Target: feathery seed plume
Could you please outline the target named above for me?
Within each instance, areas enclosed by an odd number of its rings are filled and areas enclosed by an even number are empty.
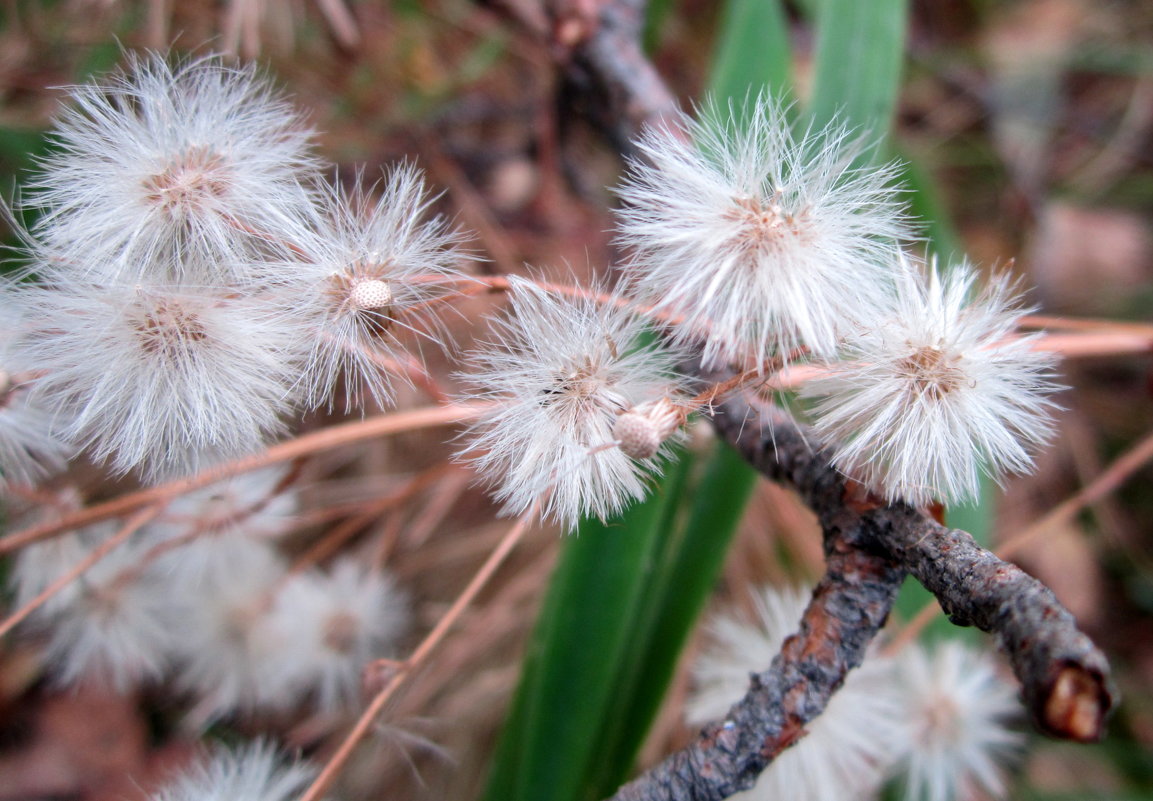
[[[495,320],[496,341],[488,348],[472,354],[473,372],[467,376],[478,388],[471,399],[497,402],[496,408],[470,428],[468,448],[462,453],[494,487],[508,514],[521,514],[542,496],[544,515],[556,519],[569,529],[584,515],[608,518],[645,493],[645,476],[658,466],[653,459],[633,459],[616,446],[615,428],[620,415],[679,394],[683,381],[675,375],[676,353],[641,343],[646,324],[628,311],[587,298],[571,299],[552,294],[523,279],[512,279],[512,313]],[[667,443],[657,450],[667,454]]]
[[[841,332],[884,299],[896,240],[909,236],[910,229],[893,188],[895,167],[853,168],[852,161],[862,148],[842,127],[793,135],[785,109],[769,96],[763,96],[739,110],[707,104],[696,120],[684,116],[678,121],[687,136],[669,127],[648,130],[637,145],[645,160],[635,161],[618,192],[624,204],[618,213],[620,240],[634,250],[628,266],[629,290],[642,302],[683,319],[673,331],[680,341],[702,340],[705,367],[733,362],[747,368],[804,345],[819,356],[834,352]]]
[[[897,296],[885,317],[847,342],[830,375],[805,385],[804,394],[821,398],[814,408],[816,430],[836,444],[835,465],[891,499],[921,505],[937,499],[951,505],[977,496],[981,470],[999,479],[1004,473],[1022,473],[1030,470],[1034,453],[1050,438],[1053,403],[1048,396],[1059,388],[1052,379],[1055,356],[1031,350],[1031,337],[1012,337],[1017,323],[1025,313],[1006,276],[996,277],[979,291],[972,268],[963,264],[942,275],[933,264],[924,270],[907,265],[900,271]]]
[[[42,160],[39,173],[22,202],[42,213],[33,230],[53,257],[42,266],[62,275],[124,282],[166,280],[196,283],[251,279],[261,254],[282,252],[282,245],[311,213],[310,184],[316,180],[317,162],[308,150],[311,134],[296,111],[249,68],[231,68],[214,56],[171,64],[158,54],[130,55],[127,67],[105,83],[76,86],[55,128],[56,151]]]

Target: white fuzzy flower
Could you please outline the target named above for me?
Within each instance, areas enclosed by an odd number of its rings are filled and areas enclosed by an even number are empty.
[[[18,609],[33,600],[52,583],[87,556],[95,545],[93,540],[78,533],[69,532],[22,548],[14,557],[10,580],[15,590],[15,604]],[[72,603],[82,591],[78,582],[71,582],[39,608],[41,613],[35,617],[49,616]]]
[[[207,759],[202,760],[149,797],[151,801],[291,801],[302,794],[315,774],[315,768],[304,763],[287,761],[277,753],[274,745],[261,741],[256,741],[235,752],[220,747]]]
[[[99,275],[102,280],[146,281],[161,278],[207,282],[251,277],[253,257],[276,247],[309,214],[310,200],[301,183],[314,180],[316,164],[308,149],[310,134],[295,111],[249,68],[232,68],[213,56],[171,65],[161,55],[129,56],[129,66],[106,82],[75,87],[54,132],[58,150],[44,159],[24,203],[43,213],[33,230],[54,255],[55,271]]]
[[[284,698],[291,703],[310,694],[318,709],[336,711],[354,706],[359,699],[361,673],[367,662],[390,654],[397,637],[407,628],[407,602],[388,576],[349,557],[336,562],[330,572],[309,571],[294,576],[277,595],[269,626],[281,635],[284,647],[267,666],[269,681],[294,688]]]
[[[122,473],[136,468],[148,481],[192,471],[219,459],[242,454],[260,447],[269,433],[279,429],[294,375],[294,359],[300,346],[298,327],[259,299],[191,288],[93,287],[75,284],[50,291],[30,291],[38,331],[28,344],[29,357],[45,374],[35,383],[36,397],[68,417],[64,434]]]
[[[171,569],[170,580],[174,594],[182,599],[181,632],[175,655],[179,666],[178,685],[193,692],[199,700],[192,716],[197,723],[206,724],[231,713],[266,707],[286,708],[296,699],[295,690],[288,681],[276,681],[268,669],[284,651],[286,633],[270,626],[272,606],[287,574],[285,561],[265,545],[245,538],[216,541],[215,552],[218,556],[210,571],[199,573]]]
[[[69,456],[76,451],[57,430],[59,420],[30,396],[31,380],[0,370],[0,477],[3,481],[30,484],[65,467]]]
[[[160,677],[166,670],[178,636],[179,617],[167,584],[151,565],[140,566],[146,550],[137,539],[116,548],[90,568],[69,586],[66,605],[52,605],[47,623],[48,636],[44,652],[45,661],[58,681],[63,684],[89,683],[124,690],[143,681]],[[97,545],[92,536],[83,541]],[[105,538],[115,529],[108,529]]]
[[[850,801],[871,796],[881,784],[895,751],[903,744],[899,720],[902,710],[891,684],[891,662],[874,655],[849,674],[840,690],[832,697],[823,713],[808,725],[806,736],[776,757],[750,791],[733,796],[748,801]],[[767,670],[786,638],[796,632],[811,593],[803,590],[766,587],[756,595],[756,621],[750,622],[732,614],[718,617],[709,623],[712,641],[693,666],[695,688],[686,705],[686,719],[694,726],[721,719],[748,690],[750,674]]]
[[[1001,765],[1020,754],[1022,735],[1007,728],[1005,723],[1021,715],[1015,687],[998,677],[992,657],[951,640],[936,646],[932,652],[918,646],[909,646],[899,657],[899,674],[905,707],[903,719],[906,730],[905,755],[897,766],[898,773],[906,778],[906,801],[947,801],[974,798],[977,790],[995,798],[1004,797],[1006,790]]]
[[[1006,276],[997,277],[974,295],[975,274],[966,264],[941,275],[934,265],[926,271],[903,268],[890,314],[845,343],[842,359],[829,376],[806,385],[805,395],[823,396],[815,408],[817,431],[835,444],[835,465],[891,499],[922,505],[936,498],[948,504],[976,497],[982,469],[999,479],[1004,473],[1024,473],[1032,467],[1032,455],[1051,437],[1051,394],[1059,387],[1051,380],[1055,356],[1031,350],[1031,337],[1011,338],[1018,320],[1024,313]]]
[[[51,473],[63,469],[75,448],[59,435],[59,421],[31,397],[31,388],[38,374],[24,352],[26,343],[22,311],[18,294],[5,283],[0,285],[0,483],[11,482],[29,484]]]
[[[637,145],[644,159],[634,162],[619,194],[624,204],[619,213],[621,241],[634,249],[628,268],[631,291],[643,302],[684,319],[675,332],[683,340],[703,339],[705,365],[732,362],[757,364],[802,345],[820,355],[834,352],[840,332],[880,303],[887,289],[895,241],[910,234],[893,186],[894,167],[852,168],[862,149],[842,127],[793,135],[784,109],[767,94],[744,109],[704,108],[698,120],[680,119],[684,133],[670,127],[648,130]]]
[[[397,334],[405,330],[428,334],[421,322],[434,319],[430,309],[414,315],[414,309],[449,291],[436,280],[459,277],[458,268],[465,258],[459,247],[461,239],[442,218],[425,219],[431,201],[420,170],[406,163],[387,172],[382,192],[374,202],[370,197],[374,189],[358,182],[351,192],[331,188],[324,194],[323,217],[312,234],[302,241],[300,259],[284,268],[291,277],[287,287],[302,324],[311,326],[312,350],[300,383],[310,406],[333,405],[333,391],[341,374],[347,374],[348,406],[360,403],[363,391],[383,405],[391,401],[389,366],[403,356]]]
[[[652,460],[635,461],[615,446],[614,426],[621,414],[674,395],[681,389],[674,373],[676,354],[640,344],[645,328],[643,321],[625,311],[590,298],[572,299],[546,292],[527,280],[512,279],[512,314],[495,320],[496,343],[472,356],[473,371],[466,377],[480,389],[472,398],[497,402],[496,407],[469,430],[470,443],[464,454],[486,480],[496,487],[496,495],[510,515],[524,512],[541,498],[543,513],[570,528],[585,514],[606,518],[645,494],[645,477],[655,466]]]
[[[20,549],[13,557],[10,580],[15,592],[15,603],[18,608],[30,602],[53,583],[88,556],[92,550],[114,533],[116,523],[103,523],[77,531],[66,532],[31,544]],[[82,497],[75,490],[67,489],[55,494],[48,503],[39,503],[19,517],[19,525],[25,526],[55,523],[64,516],[80,509],[83,505]],[[78,582],[70,582],[41,606],[31,619],[37,623],[50,617],[76,600],[83,590]]]

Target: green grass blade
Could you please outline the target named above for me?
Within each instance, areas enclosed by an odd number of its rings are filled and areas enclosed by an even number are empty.
[[[662,527],[677,499],[689,459],[673,465],[650,497],[611,522],[585,521],[575,535],[566,538],[526,658],[518,693],[504,731],[485,796],[492,801],[574,801],[585,798],[595,766],[591,762],[605,723],[617,711],[612,709],[623,664],[630,659],[632,620],[645,602],[645,589],[659,550]]]
[[[879,140],[888,132],[895,108],[901,77],[907,19],[907,0],[821,0],[818,8],[816,62],[813,94],[809,109],[810,116],[816,124],[822,125],[834,119],[841,120]]]
[[[679,519],[675,525],[666,526],[658,558],[646,594],[649,602],[636,618],[630,640],[633,645],[624,675],[619,683],[613,708],[620,711],[609,719],[595,763],[601,769],[594,783],[597,798],[609,794],[626,779],[636,754],[651,726],[669,685],[683,647],[712,590],[756,479],[756,473],[728,446],[719,442],[714,454],[704,465],[698,481],[690,481],[686,500],[677,511]]]
[[[790,66],[790,50],[787,33],[787,21],[781,4],[775,0],[729,0],[722,9],[719,41],[714,53],[707,93],[708,97],[740,103],[749,97],[755,97],[766,85],[782,99],[788,94]]]

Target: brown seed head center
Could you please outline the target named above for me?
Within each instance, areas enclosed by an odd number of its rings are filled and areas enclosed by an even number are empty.
[[[727,219],[738,224],[740,229],[739,237],[743,245],[752,248],[760,248],[777,245],[787,237],[796,237],[802,233],[802,222],[803,214],[794,214],[787,211],[782,207],[780,193],[776,192],[766,199],[760,196],[740,196],[734,199],[734,203],[727,213]]]
[[[227,191],[227,180],[224,158],[217,153],[203,146],[192,146],[173,160],[163,171],[148,177],[143,181],[147,199],[154,203],[171,216],[178,217],[203,209],[211,200],[222,197]]]
[[[926,396],[933,400],[939,400],[960,388],[965,380],[963,373],[956,363],[956,359],[937,347],[928,346],[920,348],[897,363],[898,370],[909,379],[912,390],[919,395]]]
[[[146,353],[170,356],[184,349],[187,345],[205,340],[208,335],[198,315],[175,302],[160,301],[150,308],[140,310],[140,314],[134,323],[135,332],[142,348]]]
[[[955,701],[943,693],[938,693],[924,706],[924,735],[927,742],[942,744],[955,743],[959,737],[958,729],[960,724],[961,717]]]
[[[323,639],[325,646],[340,654],[350,654],[354,651],[357,641],[357,635],[360,628],[358,619],[352,613],[341,611],[331,616],[326,622]]]

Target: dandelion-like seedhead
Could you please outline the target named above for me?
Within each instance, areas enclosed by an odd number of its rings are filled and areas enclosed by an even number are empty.
[[[682,320],[673,332],[682,341],[703,340],[704,365],[761,363],[803,345],[818,355],[832,355],[841,333],[884,300],[897,241],[911,233],[894,188],[895,167],[861,168],[850,166],[863,147],[840,127],[793,136],[785,109],[768,95],[738,111],[713,104],[702,109],[698,119],[681,117],[674,126],[648,130],[637,144],[644,159],[633,162],[619,194],[623,202],[619,215],[620,240],[634,250],[628,266],[629,290],[643,302]]]
[[[821,398],[815,406],[816,430],[835,445],[834,464],[890,499],[921,505],[936,499],[949,504],[976,497],[982,469],[998,479],[1006,473],[1024,473],[1032,467],[1033,454],[1051,437],[1052,394],[1060,387],[1053,381],[1054,356],[1032,350],[1032,337],[1013,338],[1014,327],[1025,313],[1007,277],[996,277],[977,291],[974,270],[963,264],[942,275],[933,264],[925,269],[905,264],[899,274],[898,292],[887,316],[845,343],[840,362],[832,367],[830,375],[807,384],[804,394]]]
[[[274,682],[272,668],[282,650],[282,636],[270,624],[270,614],[287,573],[285,560],[265,545],[248,539],[228,539],[216,544],[216,559],[207,572],[174,571],[170,580],[176,595],[196,601],[184,607],[180,639],[174,652],[179,669],[177,683],[200,699],[192,717],[206,724],[228,714],[265,707],[280,708],[290,707],[298,700],[285,681]]]
[[[275,685],[287,687],[286,700],[309,696],[320,710],[332,712],[354,707],[360,697],[361,671],[371,660],[389,655],[397,639],[408,626],[408,609],[406,600],[387,574],[358,563],[351,557],[338,560],[329,572],[311,571],[295,575],[279,593],[268,625],[281,636],[282,649],[266,668],[269,674],[266,680]]]
[[[43,656],[58,682],[66,686],[84,683],[125,691],[146,681],[160,678],[168,669],[181,621],[172,602],[163,576],[152,570],[132,576],[134,565],[143,552],[139,547],[124,547],[97,564],[79,583],[81,591],[68,607],[60,611],[52,621]],[[130,580],[120,580],[130,575]]]
[[[152,795],[149,801],[289,801],[301,795],[316,772],[312,766],[298,762],[289,762],[279,755],[272,744],[262,741],[256,741],[235,752],[220,748]]]
[[[881,784],[904,731],[898,726],[903,710],[891,685],[891,662],[873,653],[862,666],[850,673],[823,713],[808,726],[805,737],[776,757],[760,777],[752,790],[733,796],[751,801],[776,801],[787,798],[802,801],[850,800],[870,797]],[[778,654],[786,637],[796,632],[811,593],[802,589],[766,587],[755,594],[756,620],[750,621],[736,614],[719,615],[708,623],[711,640],[693,666],[694,689],[686,704],[686,720],[697,726],[724,718],[732,704],[749,690],[750,675],[764,671]]]
[[[592,296],[573,299],[552,294],[523,279],[512,279],[512,312],[494,321],[495,342],[470,356],[472,371],[465,376],[478,388],[469,400],[495,401],[495,409],[470,428],[464,455],[494,487],[508,514],[521,514],[541,498],[543,513],[571,529],[582,516],[609,517],[645,494],[645,477],[658,467],[658,459],[632,459],[615,445],[614,428],[621,414],[680,395],[683,383],[674,370],[678,353],[642,343],[647,331],[644,322],[628,311],[598,302]]]
[[[386,173],[381,194],[373,201],[359,174],[351,191],[335,188],[325,191],[318,225],[301,240],[302,257],[284,269],[291,278],[287,288],[295,307],[302,311],[302,322],[312,327],[312,349],[300,382],[307,403],[313,407],[332,403],[337,380],[343,373],[349,377],[347,404],[359,403],[364,393],[382,405],[391,403],[390,371],[395,372],[396,362],[406,357],[396,336],[406,329],[430,336],[430,330],[416,328],[422,320],[435,326],[435,318],[427,308],[423,314],[413,314],[420,307],[448,292],[447,282],[460,277],[460,268],[467,258],[461,248],[462,238],[442,217],[427,218],[431,199],[421,172],[413,165],[403,164]]]
[[[103,83],[73,87],[70,104],[54,128],[57,151],[43,159],[23,203],[43,213],[33,231],[54,255],[46,266],[104,281],[176,280],[192,283],[259,278],[260,254],[283,252],[280,243],[302,227],[312,210],[307,186],[316,180],[317,162],[308,150],[311,134],[296,111],[250,68],[231,68],[214,56],[173,64],[157,54],[129,57],[128,67]]]
[[[1014,687],[999,677],[992,657],[956,642],[945,642],[930,650],[910,645],[899,657],[899,679],[904,692],[904,716],[907,740],[897,772],[905,777],[905,801],[953,801],[972,797],[977,789],[994,798],[1003,798],[1006,791],[1002,766],[1017,757],[1023,744],[1021,735],[1005,725],[1022,714]]]
[[[190,472],[218,460],[260,448],[268,434],[280,429],[301,345],[299,328],[272,306],[254,299],[196,287],[104,287],[75,284],[50,290],[29,290],[29,305],[35,308],[36,332],[28,343],[29,358],[44,374],[36,383],[36,398],[68,420],[63,434],[121,473],[136,469],[147,481]]]
[[[37,374],[28,362],[25,352],[25,319],[17,291],[2,283],[0,287],[0,486],[10,482],[29,484],[63,468],[75,448],[59,435],[59,422],[51,412],[30,396]]]
[[[10,576],[16,606],[21,607],[30,602],[72,568],[83,561],[93,550],[114,533],[115,524],[103,523],[79,531],[69,532],[34,543],[20,550],[13,559]],[[52,505],[39,506],[20,520],[25,525],[55,522],[63,514],[81,508],[79,495],[69,492],[55,499]],[[66,585],[38,609],[29,620],[36,626],[49,622],[52,616],[66,608],[81,595],[83,588],[78,581]]]

